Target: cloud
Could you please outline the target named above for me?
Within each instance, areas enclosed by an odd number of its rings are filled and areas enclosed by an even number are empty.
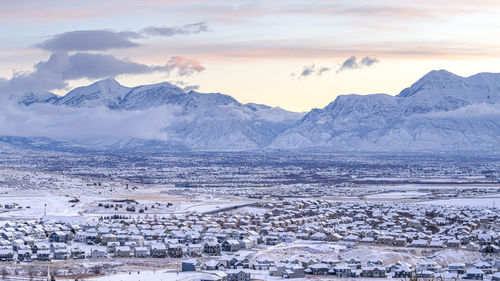
[[[170,58],[165,67],[165,70],[168,72],[176,71],[178,76],[189,76],[196,72],[200,72],[204,70],[206,68],[201,65],[199,61],[195,59],[190,59],[183,56],[175,56],[171,58]]]
[[[46,137],[57,140],[72,139],[88,140],[92,139],[101,140],[112,140],[132,138],[145,139],[166,140],[170,138],[163,128],[168,127],[175,120],[180,118],[176,115],[181,110],[176,106],[164,106],[138,111],[116,111],[104,107],[92,108],[71,108],[46,104],[42,104],[25,107],[15,104],[10,101],[0,103],[0,135],[28,137]]]
[[[200,86],[198,85],[189,85],[184,87],[183,86],[183,90],[186,92],[188,92],[192,90],[199,90]]]
[[[140,46],[138,43],[131,41],[131,39],[138,39],[143,37],[139,33],[133,32],[118,32],[102,30],[80,30],[76,31],[67,32],[55,35],[48,39],[34,46],[45,50],[55,52],[80,51],[88,51],[105,50],[121,48],[130,48]]]
[[[305,78],[313,74],[315,74],[318,76],[322,75],[321,74],[330,70],[328,67],[316,67],[316,65],[314,64],[312,64],[308,66],[304,66],[302,72],[298,75],[300,79],[301,78]],[[296,75],[292,73],[292,76]]]
[[[88,51],[102,51],[111,49],[130,48],[142,45],[131,40],[136,39],[143,39],[149,36],[169,36],[195,34],[209,31],[208,25],[203,22],[198,23],[194,23],[176,27],[157,27],[153,26],[147,27],[137,32],[133,31],[124,31],[118,32],[107,30],[79,30],[61,33],[53,36],[40,43],[34,45],[35,47],[52,52]]]
[[[338,72],[349,69],[354,69],[359,68],[359,66],[356,60],[356,58],[355,56],[351,56],[351,57],[344,61],[341,66]]]
[[[362,65],[371,66],[374,64],[379,62],[379,60],[375,58],[371,57],[367,57],[369,56],[362,58],[361,62],[360,62]]]
[[[324,72],[326,72],[330,70],[330,68],[326,67],[322,67],[318,69],[317,70],[318,75],[320,75]]]
[[[491,104],[487,103],[482,103],[480,104],[473,104],[469,105],[453,110],[447,111],[443,111],[431,112],[420,114],[415,115],[416,118],[424,117],[435,118],[449,118],[464,119],[487,118],[500,118],[500,103]]]
[[[348,70],[358,69],[365,66],[369,67],[379,62],[379,60],[375,58],[366,56],[367,57],[363,57],[358,63],[356,56],[351,56],[343,62],[339,69],[338,68],[337,73],[339,73],[343,71]]]
[[[135,62],[125,59],[120,59],[110,55],[86,53],[79,52],[74,54],[62,53],[53,53],[48,60],[37,63],[34,67],[34,71],[30,72],[20,72],[14,73],[13,77],[9,80],[0,81],[0,91],[11,94],[22,93],[33,91],[40,92],[66,88],[68,80],[72,80],[86,78],[90,80],[107,77],[113,77],[125,74],[143,74],[155,72],[164,72],[168,74],[175,74],[179,76],[189,76],[197,72],[202,72],[205,68],[196,60],[178,56],[173,57],[164,65],[148,65]]]
[[[147,27],[141,30],[141,33],[145,35],[156,36],[164,36],[168,37],[177,35],[181,35],[196,34],[209,31],[207,24],[203,22],[199,22],[201,23],[196,23],[184,25],[179,27],[157,27],[153,26]]]

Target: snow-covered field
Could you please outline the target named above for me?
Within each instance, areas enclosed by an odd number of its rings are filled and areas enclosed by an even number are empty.
[[[94,197],[84,197],[80,196],[78,203],[72,203],[68,201],[74,198],[70,196],[60,196],[47,193],[34,193],[24,192],[24,194],[19,194],[15,193],[11,195],[6,195],[4,194],[0,195],[0,204],[4,205],[17,203],[23,209],[15,209],[8,212],[0,213],[0,217],[17,218],[39,218],[43,216],[45,212],[47,216],[67,217],[80,216],[78,212],[79,207],[82,203],[89,202],[95,199]]]
[[[376,194],[366,196],[365,198],[370,199],[398,199],[415,198],[422,197],[428,195],[429,193],[414,191],[410,191],[406,192],[391,192]]]
[[[466,206],[489,207],[500,207],[500,197],[491,197],[489,198],[486,197],[482,198],[474,198],[452,199],[439,200],[420,202],[423,204],[441,205],[446,206]]]
[[[84,279],[90,281],[159,281],[182,280],[186,281],[195,280],[207,274],[200,272],[176,272],[164,270],[162,271],[140,271],[126,272],[113,275]]]

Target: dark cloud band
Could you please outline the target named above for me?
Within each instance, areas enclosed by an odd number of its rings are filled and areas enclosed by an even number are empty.
[[[88,51],[100,51],[112,49],[129,48],[137,47],[142,45],[132,40],[146,38],[146,36],[161,36],[168,37],[178,35],[196,34],[210,31],[206,23],[197,23],[189,24],[177,27],[160,27],[152,26],[145,28],[138,32],[130,31],[126,31],[118,32],[106,30],[80,30],[67,32],[55,35],[40,43],[35,45],[35,47],[52,52]]]
[[[32,72],[15,73],[13,77],[9,80],[0,81],[0,90],[10,93],[24,93],[30,91],[35,91],[40,92],[64,88],[68,85],[65,81],[84,78],[91,79],[97,79],[107,77],[112,77],[125,74],[142,74],[156,72],[163,72],[185,77],[204,70],[205,68],[196,60],[178,56],[173,57],[164,65],[160,65],[152,66],[135,62],[125,59],[120,59],[110,55],[86,53],[79,52],[71,54],[61,52],[52,54],[47,61],[42,61],[36,64]]]

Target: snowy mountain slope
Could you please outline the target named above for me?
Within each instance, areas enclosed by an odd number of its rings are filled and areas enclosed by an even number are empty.
[[[332,150],[384,151],[462,150],[487,150],[500,149],[500,74],[483,73],[464,78],[441,70],[430,72],[395,97],[383,94],[338,96],[336,100],[324,108],[311,110],[296,126],[289,129],[274,139],[268,148],[281,149],[325,148]]]
[[[243,105],[230,96],[217,93],[200,93],[195,91],[185,92],[179,87],[165,82],[157,84],[141,86],[130,88],[122,86],[116,81],[112,79],[106,79],[87,86],[74,89],[64,96],[54,99],[42,99],[28,103],[20,103],[26,106],[44,104],[48,106],[55,106],[62,111],[67,111],[74,107],[74,112],[81,114],[93,109],[102,114],[103,109],[110,110],[109,118],[121,118],[129,112],[131,117],[138,112],[146,112],[164,110],[166,114],[145,114],[156,120],[144,120],[144,126],[152,126],[151,122],[162,122],[156,118],[168,118],[160,132],[151,135],[162,135],[160,141],[169,142],[194,149],[213,150],[235,150],[258,149],[267,145],[279,134],[296,123],[304,114],[291,112],[262,105],[252,104]],[[93,147],[101,147],[95,142],[85,140],[85,143]],[[81,140],[75,139],[75,145],[81,145]],[[103,130],[101,125],[98,130]]]
[[[41,93],[29,92],[31,93],[26,93],[26,94],[19,97],[15,96],[13,96],[9,97],[13,100],[15,100],[20,104],[27,106],[34,104],[41,103],[53,103],[57,101],[59,97],[58,96],[54,94],[49,92]]]
[[[121,85],[115,79],[106,79],[94,83],[88,86],[79,87],[69,92],[52,103],[56,105],[63,105],[73,107],[90,107],[105,106],[112,109],[118,109],[127,92],[128,93],[130,89]]]
[[[457,109],[467,105],[481,103],[496,103],[500,102],[500,75],[491,73],[480,73],[466,78],[458,76],[445,70],[431,71],[408,88],[404,89],[397,97],[407,114],[420,113],[443,110],[445,111]]]
[[[456,151],[500,151],[500,74],[482,73],[467,77],[461,77],[443,70],[430,72],[396,96],[384,94],[362,95],[341,95],[323,109],[313,109],[305,115],[259,104],[242,104],[230,96],[218,93],[185,92],[180,88],[167,82],[130,88],[121,85],[113,79],[106,79],[85,87],[79,87],[61,97],[48,93],[31,93],[11,99],[19,105],[15,108],[7,110],[4,116],[0,115],[0,136],[3,123],[9,135],[18,135],[25,138],[8,137],[0,140],[4,147],[20,147],[46,149],[61,147],[65,149],[131,150],[182,150],[186,149],[203,150],[298,149],[325,149],[331,151],[431,151],[439,150]],[[28,134],[13,134],[23,127]],[[12,116],[20,120],[18,125],[11,122]]]

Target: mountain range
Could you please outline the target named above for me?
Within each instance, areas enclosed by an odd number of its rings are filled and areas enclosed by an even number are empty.
[[[22,147],[46,149],[90,149],[107,150],[124,149],[147,150],[265,150],[269,149],[290,150],[365,151],[403,152],[408,151],[498,151],[500,147],[500,73],[481,73],[468,77],[461,77],[444,70],[430,72],[395,96],[384,94],[358,95],[341,95],[323,109],[314,109],[307,113],[292,112],[259,104],[242,104],[230,96],[218,93],[187,92],[168,82],[131,88],[123,86],[113,79],[106,79],[87,86],[77,88],[62,96],[49,93],[30,93],[9,97],[22,110],[41,108],[72,115],[104,110],[112,116],[125,116],[135,122],[142,112],[155,112],[155,115],[145,115],[144,121],[138,125],[141,130],[151,127],[152,132],[144,136],[122,134],[90,137],[82,136],[58,136],[44,135],[43,130],[37,135],[18,135],[11,133],[0,137],[0,148],[11,147]],[[86,126],[85,121],[79,121],[78,126]],[[129,127],[126,121],[119,126]]]

